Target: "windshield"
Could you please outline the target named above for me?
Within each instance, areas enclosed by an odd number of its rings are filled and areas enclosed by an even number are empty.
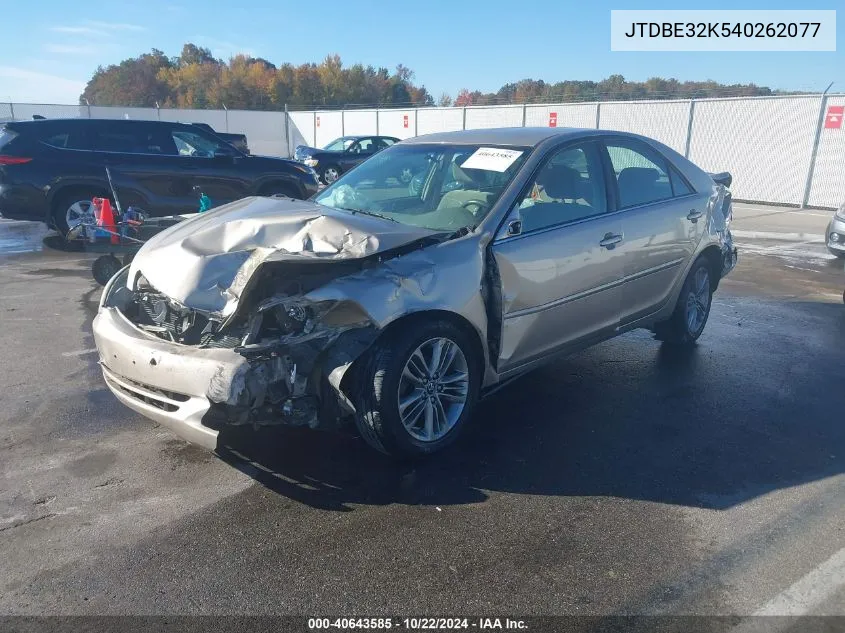
[[[355,137],[343,137],[336,139],[324,147],[323,149],[327,151],[344,151],[356,141]]]
[[[530,150],[522,147],[499,147],[439,144],[435,145],[398,145],[380,152],[345,175],[314,198],[316,202],[334,208],[380,216],[398,222],[439,231],[454,231],[463,228],[474,229],[489,212],[525,160]]]

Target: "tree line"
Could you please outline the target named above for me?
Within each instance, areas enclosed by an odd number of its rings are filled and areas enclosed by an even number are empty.
[[[600,81],[565,81],[553,83],[530,79],[503,85],[495,94],[463,89],[453,98],[445,93],[435,100],[424,85],[414,85],[414,72],[400,63],[393,71],[356,64],[345,67],[339,55],[329,55],[322,62],[297,65],[287,63],[277,66],[265,59],[236,54],[227,62],[215,58],[209,49],[187,43],[178,57],[169,57],[157,49],[114,65],[98,68],[80,96],[80,104],[146,107],[220,108],[260,110],[279,110],[283,108],[338,107],[348,105],[413,106],[450,105],[458,106],[545,102],[772,95],[775,91],[752,84],[723,85],[713,81],[694,82],[655,78],[642,82],[628,82],[619,74]]]

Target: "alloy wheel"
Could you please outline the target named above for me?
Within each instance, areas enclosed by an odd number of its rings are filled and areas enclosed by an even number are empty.
[[[416,348],[405,363],[398,387],[398,405],[401,422],[410,435],[421,442],[434,442],[445,436],[455,425],[462,413],[469,393],[470,379],[466,357],[458,345],[448,338],[439,337],[427,340]]]

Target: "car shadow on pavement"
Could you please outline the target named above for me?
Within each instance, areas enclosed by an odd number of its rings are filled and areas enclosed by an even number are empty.
[[[312,506],[332,510],[351,510],[355,504],[422,504],[435,506],[484,502],[492,492],[568,496],[609,496],[721,510],[778,489],[815,481],[845,472],[845,427],[840,422],[845,400],[845,368],[841,351],[845,335],[845,310],[841,304],[729,299],[715,303],[712,320],[698,346],[685,352],[674,351],[638,331],[529,373],[481,403],[471,426],[462,441],[433,458],[410,464],[393,461],[372,451],[356,436],[280,428],[235,428],[221,432],[219,453],[225,460],[276,493]]]

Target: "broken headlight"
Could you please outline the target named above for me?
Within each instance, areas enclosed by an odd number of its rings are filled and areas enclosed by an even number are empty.
[[[314,328],[317,315],[311,305],[306,305],[289,298],[270,298],[258,304],[258,311],[262,322],[261,335],[267,335],[273,333],[280,335],[301,334],[310,333]]]

